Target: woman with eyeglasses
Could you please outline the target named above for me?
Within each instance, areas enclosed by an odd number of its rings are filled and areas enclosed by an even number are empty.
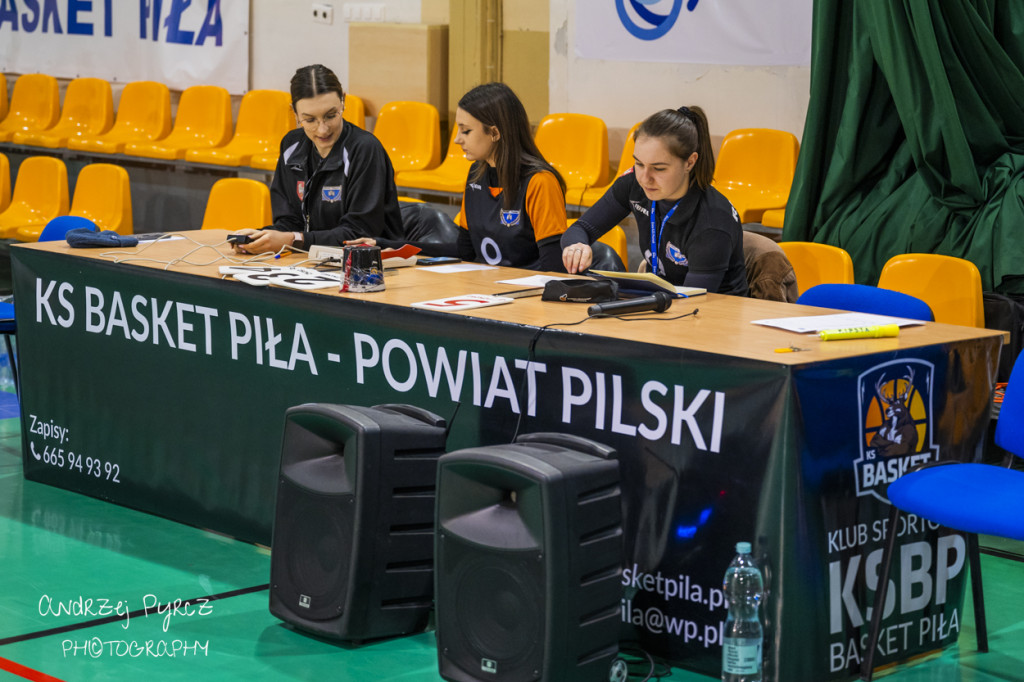
[[[456,242],[407,242],[419,247],[426,256],[454,256],[467,261],[545,271],[564,271],[559,240],[566,227],[565,186],[560,174],[546,161],[534,142],[525,108],[515,93],[505,83],[493,82],[474,87],[459,100],[455,118],[456,139],[467,159],[472,161],[464,191]],[[375,238],[355,240],[354,243],[375,243],[385,247],[399,247],[404,241]]]
[[[742,225],[735,210],[727,198],[711,186],[714,170],[714,159],[706,116],[698,106],[661,110],[641,122],[634,136],[634,166],[615,181],[610,189],[566,231],[561,239],[563,263],[570,274],[588,269],[593,259],[591,244],[632,212],[637,224],[640,244],[647,269],[676,285],[704,288],[710,292],[747,296],[748,288],[744,258]]]
[[[250,234],[254,241],[234,248],[245,253],[275,252],[290,246],[306,250],[314,244],[340,246],[346,241],[360,237],[401,238],[404,234],[391,161],[377,138],[343,119],[345,94],[336,75],[323,65],[315,64],[297,69],[291,80],[291,98],[298,128],[287,133],[281,141],[280,154],[271,187],[274,224],[259,230],[239,230],[238,233]]]

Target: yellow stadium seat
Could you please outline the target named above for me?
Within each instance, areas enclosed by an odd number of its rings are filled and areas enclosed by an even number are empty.
[[[560,172],[567,186],[567,191],[587,192],[591,188],[603,186],[608,183],[608,149],[607,128],[603,120],[592,115],[569,113],[556,113],[544,117],[538,125],[535,135],[535,143],[546,160]]]
[[[4,154],[0,153],[0,212],[4,211],[10,203],[11,197],[11,180],[9,158]]]
[[[897,291],[914,296],[926,302],[932,309],[936,322],[978,327],[984,327],[984,312],[983,293],[980,272],[972,262],[961,258],[937,254],[911,253],[897,255],[887,261],[879,276],[878,287]]]
[[[13,134],[12,143],[49,148],[66,147],[69,138],[101,134],[110,128],[113,122],[113,104],[111,84],[107,81],[97,78],[77,78],[70,81],[67,87],[59,121],[54,127],[40,131],[20,131]]]
[[[395,172],[432,169],[440,164],[440,130],[439,113],[433,105],[419,102],[405,101],[396,101],[384,105],[379,113],[372,132],[383,145],[391,160]]]
[[[614,175],[606,185],[595,187],[579,187],[567,188],[566,197],[566,204],[572,206],[590,207],[609,189],[616,179],[633,167],[634,163],[633,153],[634,149],[634,134],[641,124],[638,122],[632,126],[627,135],[623,147],[618,166]]]
[[[126,144],[130,143],[152,141],[165,137],[171,129],[171,115],[170,92],[165,84],[153,81],[134,81],[125,85],[121,93],[113,126],[106,133],[95,135],[84,135],[69,139],[66,146],[70,149],[89,152],[114,154],[122,152]]]
[[[743,223],[760,222],[765,210],[785,208],[796,167],[799,150],[799,140],[791,133],[779,130],[760,128],[732,130],[724,139],[716,161],[713,185],[729,199],[738,212]]]
[[[840,247],[819,243],[794,241],[778,243],[792,265],[797,278],[797,286],[801,294],[813,286],[825,283],[854,283],[854,266],[849,253]]]
[[[94,222],[100,230],[111,230],[124,235],[133,234],[133,221],[129,174],[122,166],[104,163],[93,163],[83,167],[77,178],[71,205],[70,215],[86,218]]]
[[[19,166],[10,205],[0,215],[0,238],[15,238],[20,228],[37,227],[39,232],[52,218],[68,213],[69,203],[68,178],[65,162],[60,159],[49,157],[33,156],[25,159]]]
[[[60,114],[60,100],[57,80],[52,76],[44,74],[26,74],[19,77],[15,82],[7,114],[0,123],[0,142],[10,142],[15,132],[35,131],[44,130],[52,127],[56,124]]]
[[[295,121],[289,93],[277,90],[251,90],[242,97],[234,134],[226,145],[212,148],[189,149],[184,156],[187,161],[228,166],[248,165],[253,155],[259,155],[277,153],[282,137],[293,127]]]
[[[406,171],[397,173],[395,178],[396,184],[399,188],[434,192],[453,193],[460,194],[464,191],[471,163],[465,156],[460,145],[456,144],[457,126],[453,128],[445,158],[438,167],[430,170]]]
[[[275,171],[280,152],[274,152],[274,153],[255,155],[250,159],[249,166],[262,170]]]
[[[168,160],[183,159],[189,149],[218,147],[225,144],[231,136],[232,117],[230,95],[226,89],[220,86],[198,85],[186,88],[181,94],[170,134],[159,140],[148,142],[133,142],[125,145],[123,153],[127,155]]]
[[[122,166],[104,163],[95,163],[84,166],[78,175],[68,215],[82,217],[93,222],[99,230],[112,230],[121,234],[133,234],[132,209],[128,173]],[[20,241],[39,241],[44,226],[32,225],[19,228],[15,236]]]
[[[608,245],[614,250],[621,260],[627,271],[629,271],[627,239],[624,229],[620,226],[616,225],[597,240]]]
[[[785,213],[785,208],[781,209],[772,209],[766,210],[763,214],[760,222],[765,227],[782,229],[784,225]]]
[[[270,193],[266,184],[257,180],[246,178],[223,178],[214,183],[208,197],[201,229],[217,229],[236,230],[248,228],[257,229],[270,225],[273,221]]]
[[[7,115],[9,103],[8,102],[7,81],[6,74],[0,73],[0,121],[2,121]]]
[[[619,257],[628,272],[628,251],[627,238],[624,230],[620,225],[615,225],[597,240],[611,247]],[[570,218],[567,221],[567,227],[572,225],[578,219]]]
[[[365,106],[364,102],[361,98],[350,93],[345,93],[345,106],[343,114],[343,118],[361,129],[365,129]]]

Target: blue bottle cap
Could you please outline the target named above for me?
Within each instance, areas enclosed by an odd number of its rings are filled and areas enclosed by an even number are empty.
[[[739,554],[751,554],[751,544],[748,542],[738,542],[736,545],[736,552]]]

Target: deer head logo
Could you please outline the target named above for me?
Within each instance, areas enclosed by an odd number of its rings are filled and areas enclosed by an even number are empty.
[[[875,391],[880,407],[884,407],[884,421],[881,427],[871,439],[870,446],[876,448],[881,457],[890,457],[915,453],[918,440],[918,431],[910,412],[910,407],[914,392],[914,372],[912,367],[907,367],[908,374],[889,382],[892,386],[891,397],[887,397],[884,388],[887,382],[883,373],[875,383]],[[900,379],[904,382],[904,389],[899,391]]]

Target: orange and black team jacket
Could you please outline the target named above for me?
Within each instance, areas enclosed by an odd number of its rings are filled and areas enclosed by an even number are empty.
[[[507,211],[504,207],[504,190],[497,185],[497,175],[494,168],[488,168],[478,181],[473,181],[479,161],[470,170],[464,193],[459,223],[467,232],[460,237],[460,258],[489,264],[547,271],[564,271],[559,240],[566,227],[566,212],[564,196],[555,175],[547,170],[532,171],[521,181],[519,193]],[[472,259],[467,251],[466,236],[472,248]]]

